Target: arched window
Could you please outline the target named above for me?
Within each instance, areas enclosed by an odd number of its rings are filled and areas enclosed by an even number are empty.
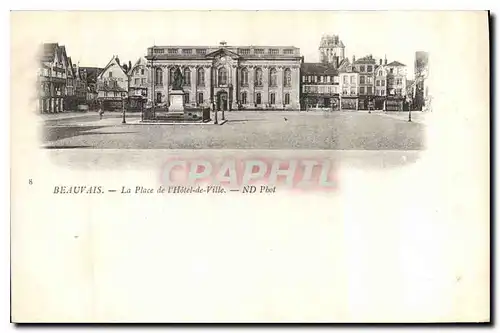
[[[288,67],[284,72],[284,86],[289,87],[291,87],[291,71]]]
[[[218,71],[218,84],[221,85],[226,85],[227,83],[227,71],[225,67],[221,67]]]
[[[241,102],[242,104],[246,104],[247,102],[247,92],[242,92],[241,97]]]
[[[245,68],[244,67],[241,71],[241,85],[244,86],[248,86],[248,70]]]
[[[204,86],[205,84],[205,72],[203,68],[199,68],[197,71],[197,82],[198,86]]]
[[[262,70],[261,68],[257,68],[255,71],[255,85],[258,86],[262,86]],[[258,104],[260,104],[259,102]]]
[[[270,86],[277,86],[277,72],[275,68],[271,68],[269,74],[269,78]]]
[[[185,68],[184,71],[183,76],[184,76],[183,80],[184,85],[190,85],[191,83],[191,72],[189,68]]]
[[[256,96],[256,104],[261,104],[261,93],[257,93]]]
[[[290,95],[289,93],[285,93],[284,99],[285,101],[285,103],[283,104],[288,105],[290,104]]]
[[[163,72],[161,68],[156,68],[155,73],[155,82],[158,86],[159,85],[163,84]]]

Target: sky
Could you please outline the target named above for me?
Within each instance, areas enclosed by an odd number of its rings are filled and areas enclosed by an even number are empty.
[[[435,18],[431,12],[382,12],[274,11],[124,11],[94,11],[68,12],[25,12],[13,15],[13,19],[22,27],[24,21],[39,28],[22,30],[23,37],[27,40],[42,42],[57,42],[65,46],[74,63],[78,63],[82,66],[104,67],[114,55],[118,55],[122,63],[130,60],[133,64],[140,57],[145,55],[148,47],[155,45],[218,45],[220,41],[226,41],[228,45],[270,45],[299,47],[306,62],[318,62],[318,47],[322,34],[338,34],[346,47],[346,56],[350,58],[354,55],[358,58],[370,54],[377,58],[387,57],[389,62],[396,60],[408,66],[410,77],[413,72],[415,51],[430,51],[436,41],[429,38],[434,29],[439,29],[440,20]]]

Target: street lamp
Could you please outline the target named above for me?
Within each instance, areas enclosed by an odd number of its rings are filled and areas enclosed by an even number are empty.
[[[126,124],[125,113],[125,93],[122,92],[122,117],[123,115],[122,120],[122,124]]]

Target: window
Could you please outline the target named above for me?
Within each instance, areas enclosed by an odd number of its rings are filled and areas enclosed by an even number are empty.
[[[362,65],[360,67],[360,72],[365,72],[365,67],[366,66]]]
[[[109,78],[112,78],[113,77],[113,73],[111,72],[109,72],[108,75]]]
[[[254,54],[264,54],[264,49],[254,49]]]
[[[292,55],[294,54],[294,50],[292,49],[286,49],[282,52],[286,55]]]
[[[249,55],[250,53],[250,49],[240,49],[239,52],[239,54],[244,55]]]
[[[371,65],[368,65],[367,68],[367,72],[372,72],[373,68]]]
[[[178,49],[168,49],[168,54],[177,54],[178,53]]]
[[[184,76],[183,80],[184,85],[190,85],[191,83],[191,72],[189,68],[185,68],[184,71],[183,76]]]
[[[278,55],[279,53],[279,49],[269,49],[269,54],[274,55]]]
[[[140,70],[141,75],[144,75],[145,71],[143,68]]]
[[[373,77],[371,76],[367,76],[366,79],[367,84],[373,84]]]
[[[385,90],[381,90],[380,93],[381,91],[381,96],[384,96],[385,94]]]
[[[191,55],[192,53],[192,49],[182,49],[182,53],[185,55]]]
[[[157,103],[161,103],[162,99],[162,95],[161,92],[158,92],[156,95],[156,101]]]
[[[360,87],[360,94],[365,94],[365,87]]]
[[[389,70],[392,75],[394,71],[394,70],[392,67],[390,70]]]
[[[285,102],[284,103],[285,105],[289,105],[290,103],[290,95],[289,93],[285,93],[284,100]]]
[[[185,93],[184,96],[184,103],[187,104],[189,103],[189,93]]]
[[[141,81],[142,84],[146,84],[146,78],[142,78]]]
[[[200,55],[205,55],[206,53],[206,49],[196,49],[196,53]]]
[[[350,93],[352,95],[356,95],[356,89],[355,88],[351,88]]]
[[[402,80],[403,79],[399,78],[397,79],[396,80],[396,84],[398,85],[402,85]]]
[[[218,71],[218,84],[221,85],[226,85],[227,83],[227,71],[225,67],[221,67]]]
[[[382,76],[383,75],[382,70],[379,70],[378,75],[378,76]]]
[[[270,86],[277,86],[277,72],[275,68],[271,68],[270,70],[269,77]]]
[[[242,92],[241,95],[241,103],[243,104],[247,104],[247,92]]]
[[[270,96],[270,104],[273,105],[275,104],[275,93],[271,93]]]
[[[352,75],[350,78],[350,83],[352,84],[356,84],[356,79],[355,75]]]
[[[394,83],[394,79],[388,79],[387,81],[388,85],[393,85]]]
[[[256,104],[259,104],[260,106],[261,102],[261,93],[257,93],[256,96]]]
[[[324,83],[324,76],[320,76],[320,83]]]
[[[164,49],[154,49],[154,53],[157,54],[163,54],[164,53]]]
[[[137,86],[140,82],[140,79],[139,78],[135,78],[135,83]]]
[[[348,84],[348,77],[347,76],[343,76],[343,82],[344,84]]]
[[[328,83],[332,82],[331,81],[330,82],[331,78],[330,76],[326,76],[326,82]]]
[[[204,86],[205,84],[205,72],[203,68],[198,68],[197,73],[197,85],[200,86]]]
[[[156,68],[155,73],[155,83],[156,85],[160,85],[163,84],[163,72],[161,68]]]
[[[248,72],[247,68],[243,68],[241,71],[241,85],[244,86],[248,86]]]
[[[367,94],[370,95],[374,92],[372,92],[372,87],[370,86],[368,86],[367,89]]]
[[[257,68],[255,72],[255,85],[258,86],[262,86],[262,70],[261,68]],[[260,104],[259,102],[258,104]]]
[[[302,82],[306,82],[306,76],[302,76]]]
[[[365,76],[361,75],[363,76],[360,76],[360,84],[365,84]]]
[[[291,70],[288,68],[286,68],[284,72],[284,86],[289,87],[291,87]]]
[[[380,86],[380,80],[376,80],[376,86]]]
[[[401,96],[402,94],[402,89],[398,89],[400,88],[396,89],[396,95]]]
[[[385,80],[381,80],[381,86],[385,86],[386,83]]]
[[[333,79],[334,84],[338,84],[339,82],[339,76],[334,76]]]
[[[204,98],[203,93],[199,92],[201,93],[198,93],[198,104],[203,104],[204,100]]]

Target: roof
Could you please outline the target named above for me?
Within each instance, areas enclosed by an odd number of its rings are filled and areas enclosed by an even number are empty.
[[[407,66],[397,61],[392,61],[392,62],[386,65],[387,66]]]
[[[302,63],[301,65],[301,69],[302,73],[308,75],[306,74],[333,75],[338,75],[338,70],[336,69],[331,65],[320,63]]]
[[[87,82],[95,82],[97,77],[99,74],[103,69],[104,68],[90,67],[80,67],[80,71],[85,71],[87,75]]]
[[[58,43],[43,43],[41,49],[41,61],[45,61],[50,62],[54,60],[56,50],[58,49]]]
[[[376,64],[376,60],[371,56],[373,55],[369,55],[358,59],[355,61],[354,60],[354,64]]]
[[[124,74],[127,74],[122,66],[118,61],[118,56],[114,55],[113,56],[106,66],[98,73],[98,77],[102,74],[114,63],[121,69]]]
[[[140,57],[135,63],[129,70],[129,74],[132,73],[135,68],[139,66],[147,66],[147,62],[145,58],[144,57]]]

